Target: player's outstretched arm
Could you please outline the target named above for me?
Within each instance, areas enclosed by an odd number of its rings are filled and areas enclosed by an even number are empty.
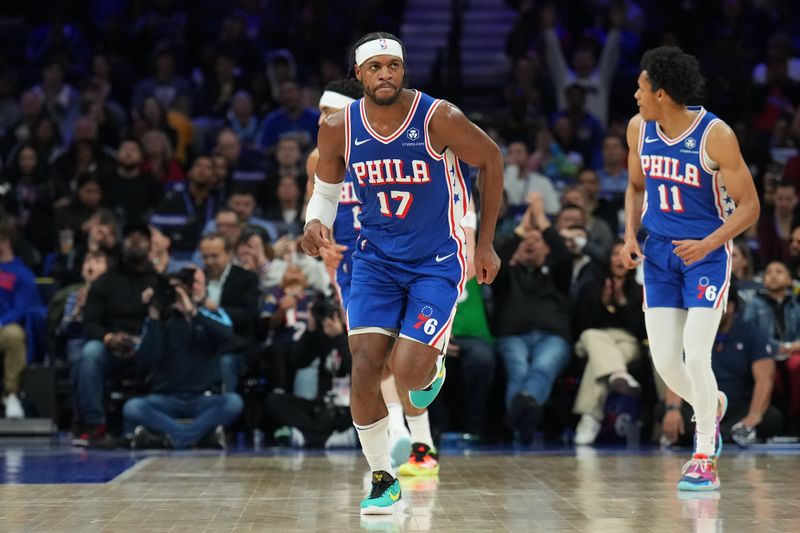
[[[330,232],[336,215],[345,169],[344,157],[345,149],[344,111],[339,111],[326,118],[321,125],[318,136],[318,158],[315,171],[313,193],[306,208],[306,222],[302,244],[303,250],[309,255],[315,257],[320,255],[320,250],[330,246]]]
[[[479,128],[473,123],[455,106],[447,102],[443,102],[436,111],[429,126],[429,133],[433,147],[439,152],[448,146],[458,158],[479,169],[478,183],[481,193],[481,206],[480,229],[476,246],[474,263],[477,281],[481,283],[491,283],[496,276],[500,266],[500,261],[493,247],[494,234],[503,191],[503,157],[497,145]]]
[[[691,264],[702,259],[710,252],[722,246],[728,241],[736,237],[757,222],[760,212],[760,205],[751,173],[742,157],[735,133],[727,124],[721,122],[711,127],[705,147],[709,157],[716,162],[728,193],[736,206],[735,210],[718,229],[700,241],[672,241],[676,246],[674,252],[687,264]]]
[[[640,133],[643,118],[638,114],[629,121],[627,132],[627,141],[629,149],[628,164],[629,181],[625,196],[625,231],[624,244],[621,252],[624,265],[629,269],[636,268],[644,257],[639,245],[637,238],[640,223],[644,197],[645,185],[645,179],[638,150]]]

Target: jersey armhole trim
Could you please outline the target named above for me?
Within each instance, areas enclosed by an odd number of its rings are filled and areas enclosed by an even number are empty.
[[[430,157],[437,161],[441,161],[444,157],[444,149],[442,154],[437,153],[430,142],[429,129],[429,124],[436,110],[443,100],[437,98],[431,105],[426,114],[424,121],[424,127],[425,147],[427,152]]]
[[[646,123],[643,118],[640,123],[639,132],[639,136],[637,146],[637,150],[639,155],[641,156],[642,152],[645,134],[646,127]]]
[[[714,174],[719,171],[718,164],[709,157],[707,150],[707,142],[710,131],[718,124],[723,122],[718,118],[714,118],[707,126],[703,133],[700,144],[699,160],[703,169],[710,174]]]
[[[354,104],[350,104],[345,107],[345,146],[344,159],[346,172],[349,167],[349,160],[351,144],[351,136],[350,111],[350,107]]]

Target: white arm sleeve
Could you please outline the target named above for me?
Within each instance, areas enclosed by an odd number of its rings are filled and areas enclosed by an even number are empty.
[[[315,181],[314,190],[306,209],[306,224],[313,220],[319,220],[322,224],[328,228],[332,228],[336,215],[342,188],[343,182],[332,184],[321,180],[318,176],[314,176]]]

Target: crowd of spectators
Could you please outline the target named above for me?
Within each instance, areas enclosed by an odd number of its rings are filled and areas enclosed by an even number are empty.
[[[346,405],[350,359],[343,322],[325,265],[299,252],[306,187],[305,156],[316,145],[318,95],[327,82],[347,76],[348,44],[375,28],[399,33],[405,3],[387,0],[278,2],[267,0],[96,0],[0,7],[0,348],[4,361],[5,416],[22,418],[21,375],[30,359],[66,368],[76,445],[114,445],[116,433],[133,447],[225,446],[224,426],[264,431],[277,442],[326,447],[354,445]],[[456,318],[450,350],[455,365],[442,396],[431,408],[435,429],[499,440],[516,434],[527,445],[542,431],[576,430],[575,443],[589,444],[620,429],[607,421],[622,398],[631,398],[641,413],[657,405],[655,431],[671,444],[687,433],[690,416],[650,370],[641,312],[640,276],[624,270],[616,259],[627,176],[626,123],[633,113],[639,56],[651,45],[678,44],[699,57],[710,88],[702,102],[735,129],[762,200],[762,219],[736,243],[732,270],[740,291],[720,329],[716,350],[735,356],[714,358],[718,379],[735,406],[725,430],[740,443],[800,430],[800,320],[796,287],[800,278],[800,59],[799,20],[788,1],[657,2],[646,0],[588,0],[559,3],[509,0],[520,14],[506,41],[511,70],[475,109],[464,109],[503,148],[505,199],[495,243],[504,265],[491,289],[469,282]],[[129,382],[121,427],[109,428],[108,392]]]

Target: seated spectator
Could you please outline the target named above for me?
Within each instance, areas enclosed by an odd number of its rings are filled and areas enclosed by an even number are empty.
[[[731,264],[732,283],[735,283],[738,290],[738,296],[743,304],[747,304],[756,294],[763,285],[754,279],[754,268],[752,255],[745,241],[741,240],[735,240],[734,243]],[[798,251],[800,251],[800,231],[798,231]]]
[[[277,228],[279,235],[283,236],[287,235],[292,238],[302,235],[303,223],[301,219],[301,214],[303,203],[302,190],[296,178],[290,175],[284,175],[279,180],[276,193],[278,205],[264,210],[264,216],[266,220],[273,223]]]
[[[235,254],[238,264],[243,268],[257,274],[259,278],[259,285],[261,293],[266,294],[279,284],[280,278],[274,284],[272,280],[271,270],[275,264],[273,260],[274,258],[274,251],[270,245],[265,242],[265,238],[261,232],[250,229],[244,231],[236,246]]]
[[[498,243],[497,249],[502,265],[494,284],[495,312],[492,329],[498,340],[498,349],[505,364],[508,377],[506,392],[506,424],[512,429],[520,432],[522,443],[530,444],[541,419],[545,402],[549,399],[554,381],[569,361],[570,353],[569,298],[572,258],[557,230],[550,223],[545,214],[541,197],[533,193],[528,210],[512,235]]]
[[[118,229],[116,218],[109,210],[101,208],[95,212],[85,225],[88,229],[88,235],[84,243],[76,242],[67,235],[63,235],[63,242],[59,242],[59,249],[53,262],[52,275],[60,285],[64,286],[81,281],[81,268],[87,252],[101,250],[116,263],[120,256],[120,248],[117,235]]]
[[[200,247],[207,285],[207,294],[202,306],[212,312],[222,309],[230,318],[235,335],[221,346],[221,379],[224,393],[237,391],[239,377],[244,367],[244,357],[242,353],[255,339],[255,329],[258,316],[259,297],[258,277],[253,273],[233,264],[232,257],[233,248],[221,234],[215,233],[203,237],[200,243]]]
[[[27,363],[26,335],[22,325],[25,315],[30,308],[41,304],[33,273],[14,255],[15,227],[9,218],[2,218],[0,222],[0,351],[3,355],[4,363],[4,379],[3,400],[6,418],[24,418],[25,414],[19,398],[21,375]]]
[[[800,225],[796,225],[792,229],[788,252],[789,254],[788,265],[790,269],[790,273],[793,279],[800,279]]]
[[[278,229],[274,223],[255,216],[254,215],[257,206],[256,199],[253,193],[245,188],[237,188],[232,191],[226,204],[226,206],[236,212],[246,227],[249,226],[258,228],[263,231],[272,242],[278,239]],[[216,232],[216,225],[215,221],[210,221],[203,230],[203,235]]]
[[[77,181],[76,191],[71,197],[67,205],[56,210],[55,215],[55,229],[60,235],[62,231],[70,231],[75,244],[83,244],[87,240],[90,227],[90,219],[96,214],[102,203],[103,191],[98,178],[93,174],[82,174]]]
[[[170,238],[173,246],[173,254],[180,259],[189,259],[197,246],[203,229],[212,218],[218,206],[218,202],[211,194],[213,183],[213,170],[211,159],[206,156],[200,156],[194,160],[188,174],[188,185],[184,187],[179,185],[166,193],[163,199],[150,218],[150,223],[158,227]]]
[[[566,119],[571,127],[573,142],[570,146],[579,153],[585,165],[592,167],[599,165],[601,158],[601,150],[604,128],[596,116],[587,111],[586,106],[587,94],[585,88],[576,83],[566,88],[566,108],[554,114],[551,120],[554,131],[558,129],[557,125],[559,121]]]
[[[175,183],[183,183],[185,179],[185,173],[180,163],[175,159],[170,141],[164,132],[159,130],[149,130],[142,136],[141,143],[143,151],[142,172],[153,176],[163,186],[169,187]]]
[[[301,139],[301,151],[316,144],[318,126],[319,110],[309,107],[303,107],[300,89],[297,83],[288,79],[280,84],[280,99],[281,107],[267,114],[261,125],[261,134],[259,146],[268,153],[274,151],[280,139],[287,134],[293,133]]]
[[[171,240],[155,226],[151,225],[149,227],[151,235],[151,244],[149,256],[150,261],[155,271],[160,274],[171,274],[179,272],[182,269],[194,265],[194,262],[177,260],[170,255]]]
[[[621,198],[617,200],[611,200],[601,195],[599,179],[597,171],[589,168],[584,168],[578,173],[576,181],[584,190],[586,197],[586,208],[593,218],[602,220],[607,224],[613,235],[618,235],[620,223],[620,214],[623,208],[623,203]]]
[[[784,263],[775,261],[768,264],[764,274],[764,288],[745,306],[744,319],[762,332],[768,338],[774,357],[779,361],[775,395],[779,398],[791,431],[796,432],[800,429],[800,304],[791,289],[792,281],[788,268]]]
[[[171,50],[164,48],[156,49],[153,60],[153,75],[138,82],[134,88],[132,104],[132,108],[140,108],[148,97],[155,97],[162,106],[169,108],[176,104],[181,97],[191,99],[193,93],[192,86],[190,82],[176,73],[176,59],[174,54]]]
[[[597,169],[600,185],[600,191],[602,195],[612,200],[618,201],[624,197],[628,182],[627,159],[627,155],[626,144],[624,139],[614,134],[610,134],[602,141],[602,163]]]
[[[307,317],[307,328],[288,351],[288,366],[294,369],[313,368],[317,373],[317,386],[311,398],[298,397],[276,388],[266,399],[266,413],[280,428],[276,435],[286,432],[293,445],[299,447],[320,447],[329,448],[356,447],[357,439],[348,407],[349,399],[346,393],[333,387],[336,380],[348,380],[351,364],[351,358],[346,333],[338,306],[324,301],[318,301],[312,305]]]
[[[543,127],[537,133],[535,150],[531,158],[532,167],[537,171],[547,176],[558,190],[562,190],[569,184],[573,182],[574,177],[581,165],[580,156],[565,152],[547,128]]]
[[[91,284],[107,271],[110,265],[108,256],[101,250],[87,252],[81,268],[82,282],[67,286],[54,295],[48,305],[48,321],[58,321],[52,332],[56,346],[54,354],[63,353],[70,364],[71,380],[71,386],[74,391],[76,384],[76,365],[72,364],[80,358],[82,349],[86,341],[86,334],[84,330],[84,309]]]
[[[225,51],[217,52],[213,65],[213,71],[201,81],[197,90],[197,96],[194,103],[194,111],[196,115],[220,119],[226,116],[231,103],[232,96],[243,87],[241,72],[237,67],[234,57]]]
[[[170,146],[174,147],[178,145],[179,140],[178,136],[178,132],[169,122],[165,107],[161,105],[155,97],[151,96],[145,98],[140,106],[136,107],[132,111],[131,136],[141,142],[144,134],[150,131],[161,131],[168,137]]]
[[[264,297],[261,308],[261,318],[273,336],[265,354],[270,375],[270,380],[278,391],[290,391],[291,369],[288,363],[290,349],[308,327],[309,308],[319,293],[309,288],[307,279],[298,265],[290,265],[285,271],[280,284]]]
[[[268,166],[262,153],[253,149],[245,148],[233,130],[229,128],[223,128],[217,135],[214,152],[222,156],[228,161],[231,177],[231,186],[240,190],[254,192],[262,186],[267,178]]]
[[[66,145],[70,143],[74,124],[80,112],[80,96],[75,88],[65,81],[65,66],[60,55],[53,54],[43,65],[41,72],[42,78],[41,83],[31,88],[32,92],[42,100],[45,111],[56,120],[60,129],[64,134],[63,143]]]
[[[788,182],[780,182],[776,186],[773,196],[773,207],[763,209],[758,224],[758,239],[760,244],[759,253],[762,266],[772,261],[789,261],[789,245],[792,228],[800,224],[800,219],[796,210],[798,199],[794,185]]]
[[[142,168],[143,156],[142,149],[138,142],[132,139],[126,139],[120,143],[115,171],[108,174],[103,178],[104,200],[105,205],[111,209],[122,223],[143,221],[161,200],[162,194],[162,186],[154,176],[143,172]]]
[[[84,173],[94,173],[101,178],[115,167],[115,155],[112,149],[101,145],[99,140],[97,123],[93,118],[81,115],[75,123],[71,144],[63,152],[59,154],[52,163],[58,190],[63,193],[73,189],[77,178]]]
[[[106,415],[104,405],[104,384],[106,374],[118,374],[122,369],[136,364],[137,350],[147,307],[141,300],[141,294],[152,285],[154,274],[149,260],[150,236],[148,227],[143,224],[128,224],[123,230],[122,260],[95,281],[90,288],[84,308],[84,329],[87,341],[76,360],[72,362],[74,379],[72,392],[76,402],[75,425],[73,444],[77,446],[102,446],[108,443],[106,432]]]
[[[506,163],[504,175],[504,187],[509,205],[526,205],[528,193],[537,192],[542,196],[545,206],[545,210],[548,215],[555,215],[559,208],[559,199],[550,179],[545,175],[529,171],[527,167],[529,155],[528,147],[521,141],[514,141],[507,144]]]
[[[219,350],[234,335],[230,319],[223,309],[209,310],[202,306],[205,296],[206,287],[203,272],[197,268],[191,287],[172,279],[176,299],[165,308],[160,306],[161,296],[148,288],[141,297],[148,302],[148,313],[139,351],[140,364],[149,372],[150,394],[128,400],[123,407],[126,433],[132,436],[131,447],[135,449],[157,447],[164,441],[172,448],[181,449],[196,445],[226,449],[224,428],[238,417],[243,407],[243,400],[234,392],[212,393],[219,378]],[[178,421],[182,418],[191,418],[189,422]]]
[[[588,241],[586,249],[586,253],[597,261],[601,263],[607,259],[613,245],[615,238],[605,221],[594,217],[589,212],[586,192],[578,185],[566,187],[562,194],[561,199],[562,212],[558,216],[567,216],[566,210],[569,214],[567,226],[581,225],[587,229],[588,235]],[[571,207],[578,207],[577,211]]]
[[[621,257],[622,243],[618,242],[613,248],[608,261],[610,265],[608,276],[586,284],[578,294],[573,319],[573,329],[578,337],[575,347],[576,355],[587,358],[587,364],[582,376],[573,412],[582,416],[576,428],[575,445],[586,445],[594,442],[600,430],[604,415],[605,402],[611,390],[624,395],[639,396],[642,387],[627,370],[627,365],[640,356],[640,346],[645,334],[642,306],[643,288],[635,281],[636,270],[626,270]]]
[[[732,285],[728,297],[728,305],[720,323],[712,355],[712,367],[719,389],[728,396],[727,413],[721,422],[720,429],[724,440],[745,446],[778,434],[782,430],[783,420],[781,414],[774,406],[770,405],[775,373],[774,353],[767,335],[741,312],[736,289]],[[661,419],[664,444],[691,444],[694,432],[691,407],[675,393],[667,388],[665,403],[657,408],[657,417]]]
[[[250,150],[254,149],[258,140],[259,127],[258,118],[255,114],[254,103],[250,94],[246,91],[241,90],[236,92],[233,96],[230,109],[226,116],[226,126],[230,128],[236,135],[244,148]]]
[[[563,216],[556,219],[556,227],[572,257],[572,265],[570,289],[570,297],[576,297],[584,285],[596,282],[604,276],[604,269],[601,263],[592,259],[585,251],[588,240],[588,232],[581,226],[565,227],[568,222],[568,217]]]

